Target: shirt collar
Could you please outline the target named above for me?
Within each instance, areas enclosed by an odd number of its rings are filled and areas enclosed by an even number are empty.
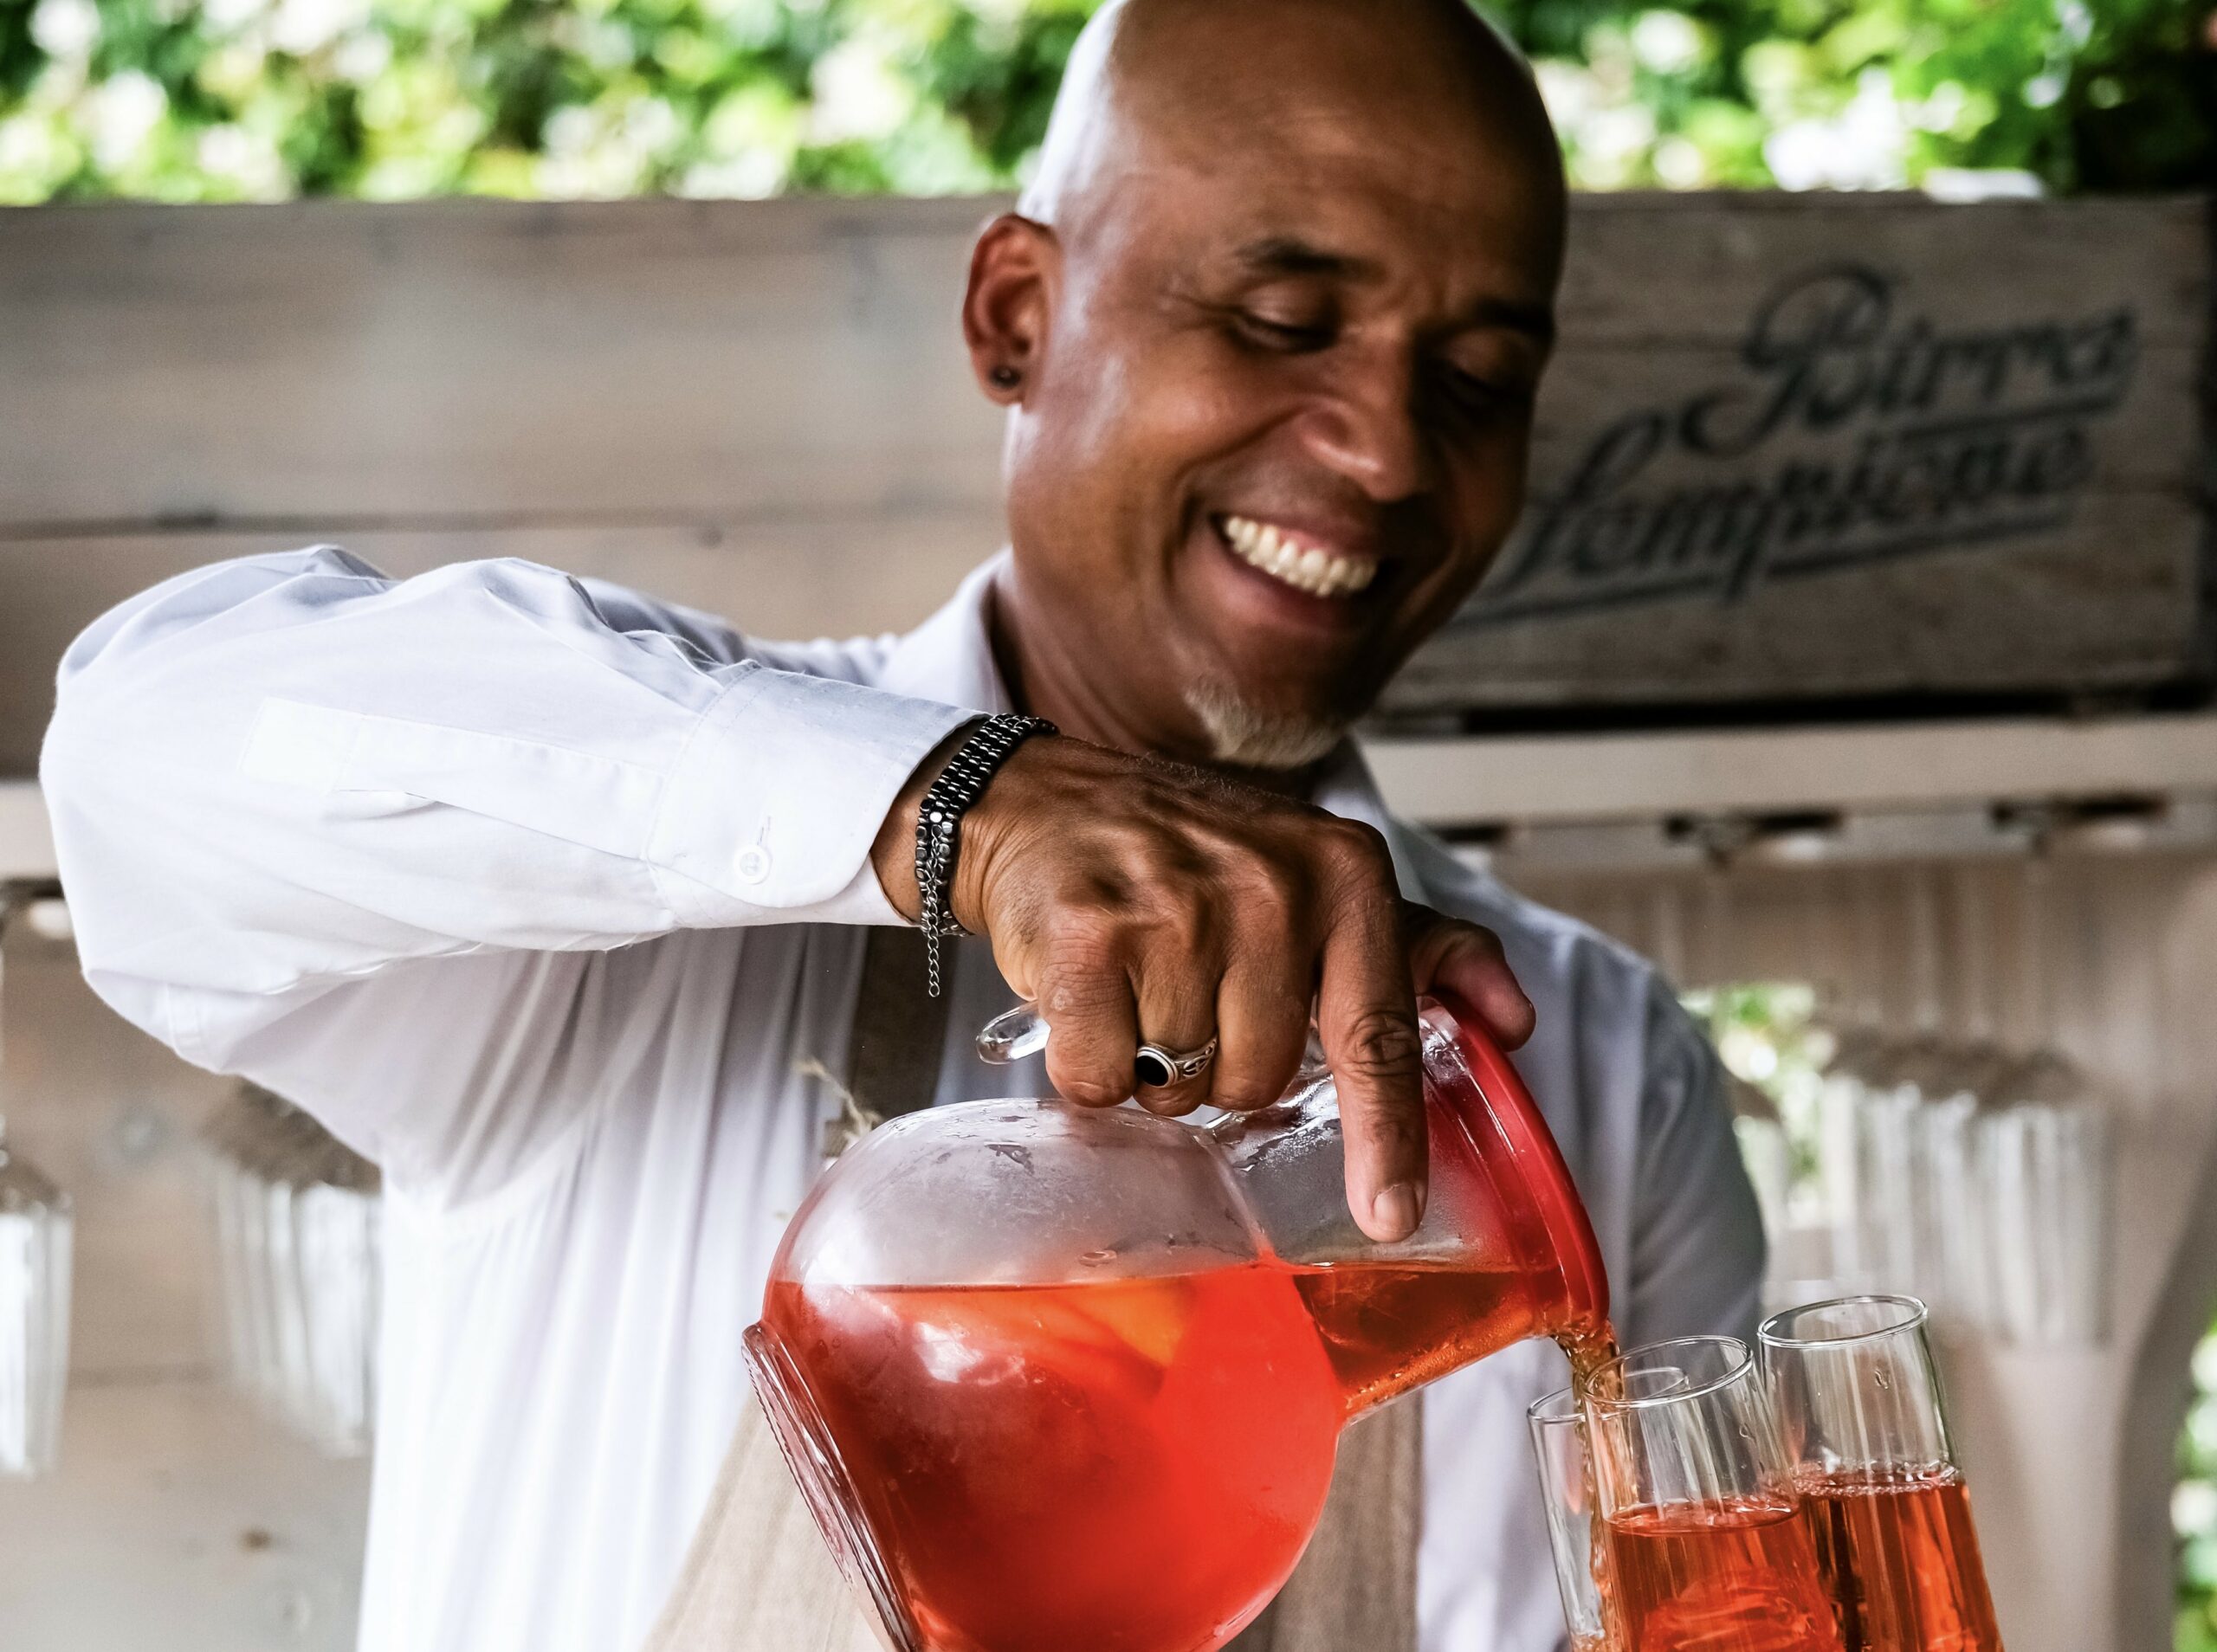
[[[928,620],[893,644],[877,686],[889,691],[992,714],[1008,713],[1016,708],[999,672],[992,645],[988,617],[994,582],[1010,553],[1005,549],[966,576],[951,598]]]
[[[889,691],[995,715],[1016,710],[999,668],[992,644],[989,616],[995,579],[1011,555],[1005,548],[967,575],[951,598],[931,617],[893,644],[877,686]],[[1388,847],[1399,886],[1407,899],[1426,899],[1403,830],[1388,811],[1367,760],[1351,737],[1325,763],[1311,791],[1311,802],[1335,815],[1369,824],[1380,833]]]

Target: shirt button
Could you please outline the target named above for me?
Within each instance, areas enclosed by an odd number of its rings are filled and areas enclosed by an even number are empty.
[[[772,858],[767,850],[759,846],[750,846],[740,852],[736,858],[734,869],[737,877],[741,882],[751,885],[761,883],[770,874]]]

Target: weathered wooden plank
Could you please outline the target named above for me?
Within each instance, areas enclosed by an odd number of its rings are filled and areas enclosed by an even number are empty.
[[[2202,198],[1944,207],[1911,197],[1596,197],[1578,202],[1559,353],[1535,436],[1533,507],[1486,591],[1395,687],[1391,712],[1765,700],[1818,695],[2128,691],[2205,670],[2197,494],[2206,451],[2196,389],[2209,330],[2208,207]],[[46,619],[0,622],[48,645],[62,615],[87,615],[138,583],[123,544],[181,524],[218,531],[187,555],[261,537],[528,538],[548,559],[688,539],[707,524],[777,519],[839,539],[856,523],[992,520],[998,423],[968,383],[953,317],[970,233],[998,201],[546,206],[482,204],[36,211],[1,216],[0,413],[0,543],[85,538]],[[744,583],[754,602],[838,629],[886,569],[762,553]],[[908,584],[882,610],[911,616]]]
[[[218,559],[334,540],[399,578],[445,563],[511,556],[629,584],[670,600],[725,616],[755,635],[779,637],[861,635],[906,629],[929,616],[967,571],[992,553],[1003,532],[997,505],[963,510],[735,523],[637,524],[509,529],[372,529],[334,534],[298,528],[0,542],[0,775],[30,773],[51,707],[54,666],[70,639],[113,603],[171,576]]]
[[[0,449],[10,455],[0,518],[16,521],[522,513],[541,519],[991,499],[996,477],[996,416],[969,382],[953,316],[974,206],[928,214],[897,210],[857,235],[850,211],[753,213],[649,203],[635,210],[294,207],[152,216],[137,210],[36,212],[0,221],[0,307],[16,321],[0,338]]]
[[[1518,588],[1532,606],[1495,617],[1483,600],[1415,656],[1388,693],[1390,711],[1768,700],[1941,693],[2043,695],[2130,690],[2185,676],[2198,658],[2202,623],[2196,534],[2189,506],[2175,495],[2118,495],[2078,505],[2072,520],[2016,539],[1906,540],[1859,559],[1807,571],[1759,566],[1754,584],[1735,597],[1715,559],[1704,559],[1684,590],[1609,578],[1542,580]]]
[[[1736,346],[1565,347],[1535,434],[1532,501],[1509,549],[1470,607],[1412,661],[1387,694],[1388,714],[1637,704],[1710,704],[1909,694],[2084,694],[2206,680],[2210,669],[2203,484],[2210,440],[2201,388],[2212,311],[2207,220],[2177,204],[2016,207],[1962,218],[1940,207],[1720,213],[1705,222],[1652,216],[1643,281],[1619,281],[1588,308],[1676,306],[1737,321]],[[1716,276],[1697,280],[1687,255],[1708,246]],[[1602,223],[1597,240],[1622,235],[1631,215]],[[1567,327],[1588,313],[1566,303]]]
[[[2004,486],[2074,430],[2098,445],[2098,464],[2067,464],[2072,492],[2081,494],[2188,489],[2202,446],[2193,410],[2203,367],[2200,346],[2146,345],[2128,335],[2097,367],[2091,331],[2117,313],[2082,312],[2070,340],[2079,353],[2079,371],[2059,375],[2018,350],[2003,359],[1962,352],[1942,362],[1917,354],[1903,369],[1894,406],[1885,404],[1888,353],[1874,351],[1865,386],[1863,362],[1841,352],[1819,368],[1805,370],[1798,356],[1770,371],[1748,366],[1744,343],[1646,347],[1564,343],[1544,382],[1534,429],[1531,481],[1535,496],[1622,485],[1635,477],[1642,487],[1695,485],[1800,461],[1852,470],[1866,442],[1879,442],[1878,461],[2001,446],[2018,463],[2001,466]],[[1919,368],[1934,381],[1917,405]],[[1998,393],[1986,394],[1988,372],[2000,372]]]
[[[0,523],[326,515],[722,512],[991,497],[998,423],[969,384],[953,314],[971,233],[999,200],[923,203],[307,205],[268,208],[39,210],[0,216],[0,307],[17,323],[0,334],[0,448],[9,455]],[[1992,268],[2016,245],[2038,255],[2007,258],[2007,321],[2065,326],[2128,307],[2142,352],[2197,348],[2202,334],[2199,202],[1942,207],[1911,197],[1606,197],[1580,201],[1564,298],[1564,344],[1549,401],[1573,429],[1586,429],[1652,382],[1690,384],[1743,348],[1751,315],[1846,256],[1895,287],[1915,276],[1916,316],[1957,334],[1997,322]]]
[[[1578,197],[1561,297],[1569,349],[1584,343],[1641,348],[1704,343],[1736,348],[1745,334],[1745,319],[1797,273],[1851,262],[1916,282],[1918,307],[1942,326],[1992,326],[1998,314],[2065,318],[2085,310],[2091,294],[2137,310],[2144,344],[2195,346],[2204,335],[2207,211],[2202,197],[1999,202],[1945,206],[1913,194],[1733,194],[1723,195],[1628,194]]]

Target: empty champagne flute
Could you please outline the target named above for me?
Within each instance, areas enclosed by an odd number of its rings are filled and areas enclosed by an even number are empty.
[[[1606,1567],[1583,1412],[1574,1389],[1566,1386],[1534,1402],[1528,1410],[1528,1423],[1538,1464],[1553,1561],[1572,1652],[1606,1652],[1617,1642],[1606,1629],[1606,1591],[1602,1580]]]
[[[1626,1652],[1845,1652],[1818,1563],[1813,1540],[1754,1358],[1744,1343],[1728,1337],[1698,1337],[1648,1345],[1600,1367],[1585,1394],[1585,1407],[1616,1630]]]
[[[239,1385],[331,1456],[359,1455],[370,1448],[373,1426],[380,1281],[378,1177],[374,1167],[344,1147],[307,1115],[268,1092],[244,1086],[207,1126],[211,1162],[210,1181],[231,1371]]]
[[[2000,1652],[2000,1643],[1963,1482],[1949,1446],[1925,1328],[1925,1307],[1915,1298],[1871,1295],[1844,1298],[1788,1310],[1765,1321],[1759,1338],[1773,1403],[1815,1536],[1819,1560],[1839,1610],[1847,1652]]]
[[[1978,1144],[1986,1199],[1991,1327],[2009,1343],[2034,1347],[2097,1345],[2108,1339],[2115,1145],[2110,1116],[2091,1100],[2060,1102],[2016,1100],[1980,1120]]]

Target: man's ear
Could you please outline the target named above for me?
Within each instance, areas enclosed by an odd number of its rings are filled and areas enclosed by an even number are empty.
[[[1054,232],[1046,226],[1013,213],[999,216],[986,227],[974,247],[962,313],[964,333],[978,381],[989,399],[1005,406],[1022,402],[1043,361],[1060,251]]]

